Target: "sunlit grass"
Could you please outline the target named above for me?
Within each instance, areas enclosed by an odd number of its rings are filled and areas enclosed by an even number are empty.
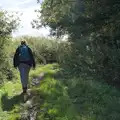
[[[8,96],[13,96],[19,93],[22,89],[21,85],[19,81],[15,82],[17,83],[9,82],[5,83],[2,89],[2,90],[8,94]]]
[[[18,100],[22,97],[20,96],[19,96],[22,91],[22,89],[18,73],[17,71],[14,71],[15,77],[14,75],[14,80],[12,81],[7,82],[9,81],[7,81],[3,84],[5,85],[1,87],[0,90],[0,118],[1,116],[0,120],[4,118],[4,120],[15,120],[20,117],[20,114],[18,113],[20,109],[20,102],[23,100]],[[40,74],[41,73],[45,73],[45,80],[46,82],[49,78],[53,78],[52,77],[57,71],[58,70],[53,68],[59,65],[55,64],[53,65],[51,64],[45,66],[41,65],[36,68],[36,70],[31,70],[30,75],[30,79],[31,81],[34,77],[38,77]],[[38,89],[40,89],[39,87],[41,86],[39,86]],[[33,89],[34,91],[34,88]],[[4,109],[6,110],[3,110]]]
[[[40,73],[45,73],[45,76],[44,76],[42,81],[41,81],[40,85],[33,87],[31,85],[31,89],[35,94],[35,104],[38,103],[38,107],[40,108],[38,111],[38,116],[37,120],[120,120],[120,94],[118,90],[108,85],[91,79],[92,80],[85,80],[81,78],[72,77],[72,78],[66,81],[67,82],[67,86],[65,86],[64,82],[65,80],[60,79],[60,80],[53,76],[59,71],[59,68],[57,64],[50,64],[44,66],[42,65],[37,67],[36,70],[32,70],[30,74],[30,81],[35,77],[39,77]],[[21,103],[22,103],[21,96],[19,95],[22,89],[21,87],[20,80],[15,81],[15,80],[9,82],[5,82],[4,86],[0,88],[0,120],[15,120],[20,117],[20,112],[19,114]]]

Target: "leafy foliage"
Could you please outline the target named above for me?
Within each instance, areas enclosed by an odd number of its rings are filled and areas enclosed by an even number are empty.
[[[69,47],[70,47],[69,43],[68,43],[64,41],[62,41],[59,39],[55,40],[57,39],[48,38],[36,37],[22,36],[24,37],[19,37],[14,40],[13,45],[13,46],[15,46],[10,49],[15,48],[13,49],[17,48],[18,45],[20,45],[20,41],[24,39],[25,40],[27,41],[28,45],[29,46],[30,46],[33,51],[33,53],[35,56],[36,62],[39,64],[56,63],[56,62],[61,63],[59,62],[64,61],[65,54],[63,53],[68,52],[69,52]],[[11,53],[12,55],[12,52]]]
[[[73,1],[69,0],[44,0],[42,4],[41,10],[37,12],[39,13],[40,11],[41,15],[38,20],[36,26],[39,26],[39,19],[41,19],[41,25],[51,27],[51,34],[55,35],[60,36],[63,34],[68,34],[69,36],[69,40],[71,43],[72,47],[71,58],[70,62],[68,62],[68,65],[64,64],[69,67],[70,69],[69,64],[71,64],[71,70],[75,69],[73,73],[77,72],[75,73],[79,74],[80,72],[84,74],[88,74],[90,73],[94,75],[103,77],[106,80],[110,83],[118,83],[119,81],[120,76],[119,75],[119,71],[120,67],[119,66],[120,62],[119,51],[119,36],[120,32],[119,27],[120,26],[119,21],[120,16],[119,11],[120,11],[119,7],[120,5],[119,1],[109,0],[100,1],[98,0],[77,0]],[[67,58],[66,61],[70,61]]]
[[[11,39],[11,36],[12,30],[15,30],[18,24],[18,23],[14,17],[12,16],[8,16],[10,15],[6,12],[2,11],[0,11],[0,57],[1,55],[0,60],[0,83],[3,82],[3,78],[10,77],[8,74],[10,74],[10,68],[8,68],[9,64],[9,55],[8,57],[9,53],[8,55],[9,51],[8,50]]]

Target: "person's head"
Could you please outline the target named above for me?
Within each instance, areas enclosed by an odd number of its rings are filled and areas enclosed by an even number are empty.
[[[26,41],[24,40],[22,40],[21,43],[21,45],[26,45]]]

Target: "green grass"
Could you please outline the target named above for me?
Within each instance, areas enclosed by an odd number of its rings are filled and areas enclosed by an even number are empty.
[[[94,80],[91,79],[87,80],[82,79],[84,78],[79,78],[73,77],[70,79],[66,79],[58,77],[58,79],[55,75],[59,70],[59,66],[56,64],[49,64],[44,66],[39,66],[35,69],[37,70],[32,70],[30,74],[30,82],[34,76],[35,77],[36,77],[40,75],[40,73],[44,72],[45,74],[44,80],[42,80],[40,86],[33,87],[31,88],[33,92],[35,92],[34,97],[33,104],[37,104],[38,113],[37,120],[120,120],[120,91],[104,83],[98,82]],[[18,79],[17,81],[13,80],[15,81],[7,82],[1,87],[0,92],[0,120],[16,120],[20,118],[21,104],[23,104],[23,98],[20,94],[21,90],[21,85]],[[66,84],[67,82],[67,86],[64,84],[64,80]]]
[[[75,78],[70,80],[68,81],[70,81],[68,85],[69,86],[69,90],[68,91],[71,98],[74,102],[74,105],[76,109],[79,113],[81,120],[119,120],[120,118],[120,94],[118,90],[106,84],[99,82],[94,81],[96,80],[86,80],[88,81],[81,79],[83,78]]]
[[[15,72],[14,80],[12,81],[6,81],[2,87],[0,89],[0,120],[15,120],[20,117],[20,113],[19,113],[21,108],[21,104],[25,103],[24,102],[22,94],[21,96],[22,89],[19,78],[18,72],[15,71],[14,74]],[[33,77],[41,75],[39,74],[43,72],[45,73],[45,80],[47,76],[51,76],[52,78],[54,74],[55,74],[58,69],[54,69],[59,65],[53,64],[55,65],[50,65],[50,64],[46,66],[42,66],[42,65],[37,67],[36,70],[31,70],[30,75],[30,82]],[[34,88],[33,89],[34,91]]]
[[[119,90],[104,83],[100,82],[98,82],[95,80],[90,79],[88,80],[81,78],[72,77],[71,79],[63,80],[59,78],[58,80],[53,77],[50,77],[58,71],[54,70],[50,71],[52,69],[49,69],[49,72],[52,73],[51,76],[46,76],[45,80],[43,82],[39,88],[38,86],[38,91],[43,94],[42,95],[44,99],[44,104],[40,105],[40,109],[43,109],[43,112],[40,112],[39,115],[38,120],[120,120],[120,94]],[[64,82],[65,81],[69,85],[65,86]]]
[[[20,93],[22,89],[21,90],[21,85],[19,81],[18,80],[15,82],[10,81],[12,82],[5,82],[3,87],[1,87],[0,92],[0,120],[16,120],[19,116],[20,118],[20,114],[17,112],[19,112],[20,104],[21,103],[23,102],[23,98],[20,94]]]

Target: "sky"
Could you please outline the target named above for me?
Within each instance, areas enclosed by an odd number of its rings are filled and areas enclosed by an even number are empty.
[[[17,31],[13,32],[13,37],[21,36],[23,35],[38,36],[48,36],[49,34],[49,29],[47,28],[42,28],[38,30],[32,28],[31,23],[33,19],[37,18],[37,14],[33,11],[40,8],[40,4],[37,4],[37,0],[0,0],[0,8],[1,8],[8,11],[13,12],[13,11],[22,13],[22,15],[20,15],[21,22],[19,27]],[[41,1],[42,3],[42,0]]]

